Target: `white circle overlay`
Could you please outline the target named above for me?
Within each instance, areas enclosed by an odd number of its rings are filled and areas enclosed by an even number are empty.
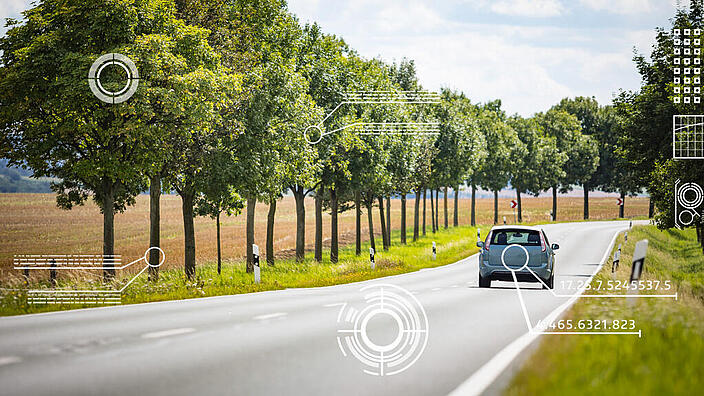
[[[519,244],[512,244],[508,246],[502,251],[501,258],[501,262],[503,266],[507,269],[512,272],[515,272],[520,271],[526,268],[529,262],[529,254],[526,248],[523,246]],[[519,268],[517,269],[513,269],[508,266],[505,262],[505,254],[511,247],[517,247],[521,248],[524,252],[526,257],[525,263]]]
[[[143,259],[146,263],[148,266],[156,268],[160,267],[164,262],[166,258],[165,252],[159,247],[154,246],[149,248],[145,251],[143,258]],[[161,254],[160,253],[161,258],[158,264],[154,265],[150,264],[148,258],[149,252],[154,249],[158,250]]]
[[[677,195],[677,199],[679,204],[686,209],[697,209],[704,201],[704,191],[701,186],[695,183],[690,182],[682,185],[678,188]],[[694,192],[694,197],[692,200],[688,200],[686,196],[688,192]]]
[[[108,53],[97,58],[90,68],[88,76],[89,87],[94,95],[103,102],[111,104],[116,104],[124,102],[131,98],[137,90],[139,83],[139,73],[133,61],[126,56],[118,53]],[[115,65],[120,67],[126,72],[127,78],[125,86],[120,90],[116,92],[112,92],[105,89],[100,82],[100,77],[103,70],[109,65]]]
[[[388,376],[398,374],[408,369],[419,359],[427,345],[429,332],[427,316],[424,309],[416,297],[404,288],[389,284],[376,284],[364,287],[359,290],[364,293],[364,307],[360,309],[351,308],[347,303],[343,303],[338,319],[338,323],[347,323],[351,328],[338,329],[338,346],[345,357],[352,355],[364,365],[363,371],[368,374],[376,376]],[[380,316],[389,316],[396,327],[396,333],[392,341],[384,345],[379,345],[370,339],[368,325],[372,319]]]

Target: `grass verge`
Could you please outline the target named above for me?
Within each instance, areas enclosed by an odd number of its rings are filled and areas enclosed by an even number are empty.
[[[318,264],[309,253],[304,262],[298,263],[292,260],[278,260],[273,268],[262,262],[261,271],[262,282],[255,285],[252,274],[246,273],[243,262],[223,262],[222,275],[217,275],[216,262],[198,263],[195,280],[186,281],[182,269],[161,270],[159,282],[149,283],[145,273],[135,279],[122,294],[122,304],[128,304],[236,294],[290,288],[315,287],[348,283],[415,271],[420,269],[450,264],[475,253],[478,249],[476,245],[476,227],[461,226],[441,230],[434,234],[430,233],[416,241],[403,246],[399,243],[393,244],[387,252],[379,251],[376,255],[376,268],[371,270],[369,260],[369,243],[363,244],[361,256],[355,255],[354,245],[342,246],[339,253],[339,263],[332,264],[327,256]],[[26,288],[13,288],[4,286],[0,300],[0,316],[4,316],[90,307],[95,305],[74,304],[28,305]],[[104,286],[99,282],[65,279],[59,281],[58,288],[89,290]],[[134,274],[119,275],[112,287],[118,290],[132,278]],[[33,289],[51,289],[48,282],[42,281],[28,285]],[[432,241],[437,243],[437,260],[432,259]],[[399,241],[399,231],[392,234],[392,241]],[[377,248],[381,251],[381,240],[377,239]]]
[[[620,268],[612,275],[610,260],[592,281],[592,289],[600,280],[604,285],[610,280],[627,281],[630,275],[631,260],[635,242],[648,238],[649,244],[643,279],[649,280],[670,281],[673,288],[665,291],[662,282],[658,291],[641,291],[640,293],[667,294],[678,293],[678,300],[660,298],[634,299],[591,298],[579,300],[563,318],[575,321],[584,319],[613,320],[633,319],[644,336],[603,335],[565,336],[557,335],[543,336],[539,346],[526,361],[505,392],[509,395],[601,395],[605,394],[680,395],[700,394],[704,386],[704,378],[702,374],[704,350],[704,257],[693,230],[658,230],[653,226],[638,226],[629,233],[628,241],[624,243],[622,234],[616,244],[623,244]],[[588,293],[615,293],[603,289]]]

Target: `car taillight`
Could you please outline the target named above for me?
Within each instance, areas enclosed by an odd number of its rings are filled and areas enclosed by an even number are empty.
[[[546,245],[544,237],[542,233],[543,232],[540,232],[540,236],[542,252],[546,252]]]
[[[487,236],[487,238],[484,246],[485,250],[489,251],[491,237],[492,233],[490,232]]]

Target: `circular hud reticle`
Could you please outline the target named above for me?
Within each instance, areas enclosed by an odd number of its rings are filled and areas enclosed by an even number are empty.
[[[364,294],[364,303],[358,310],[344,303],[338,317],[338,346],[345,357],[352,355],[363,364],[363,371],[368,374],[378,376],[388,376],[400,373],[412,366],[421,356],[427,344],[429,331],[427,315],[419,301],[408,291],[398,286],[387,284],[375,284],[360,289]],[[386,342],[376,342],[370,334],[369,323],[382,317],[386,318],[394,335]]]
[[[127,56],[117,53],[109,53],[99,57],[91,66],[88,77],[89,86],[94,95],[102,101],[111,104],[116,104],[124,102],[130,98],[137,90],[139,83],[139,73],[134,63]],[[101,74],[106,67],[111,65],[115,65],[123,69],[127,76],[126,83],[123,88],[116,92],[109,91],[103,87],[100,80]]]

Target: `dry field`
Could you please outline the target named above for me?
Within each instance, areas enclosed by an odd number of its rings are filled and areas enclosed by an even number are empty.
[[[54,194],[0,194],[0,279],[6,279],[16,274],[12,267],[12,257],[16,254],[99,254],[102,250],[102,218],[96,205],[91,202],[70,211],[57,209]],[[135,206],[115,218],[115,237],[116,253],[121,255],[124,264],[143,255],[148,246],[149,199],[148,195],[139,195]],[[161,202],[162,211],[161,242],[167,257],[165,268],[181,267],[183,260],[183,241],[180,197],[173,195],[164,195]],[[295,207],[293,197],[286,197],[278,203],[275,231],[275,247],[280,257],[292,257],[295,244]],[[222,244],[224,260],[242,260],[245,249],[245,213],[238,216],[222,217]],[[215,220],[198,216],[195,220],[197,256],[197,262],[214,261],[216,256]],[[549,220],[551,198],[523,197],[524,222],[540,222]],[[558,221],[582,220],[582,197],[560,197],[558,201]],[[590,199],[591,219],[614,219],[618,214],[615,197],[603,197]],[[354,209],[340,215],[340,238],[342,243],[351,243],[354,239]],[[626,198],[626,216],[631,217],[648,215],[648,198]],[[256,243],[263,247],[265,240],[267,206],[258,203],[256,213]],[[312,249],[314,233],[314,204],[312,199],[306,199],[306,240],[308,249]],[[478,199],[478,223],[487,224],[493,221],[493,199]],[[512,223],[513,212],[509,205],[511,198],[502,198],[499,203],[500,217],[504,216]],[[460,224],[469,224],[469,200],[461,199],[459,205]],[[392,228],[398,229],[400,222],[400,200],[392,200]],[[324,214],[324,240],[328,240],[330,233],[329,214]],[[408,228],[412,227],[413,200],[408,200]],[[379,234],[378,209],[374,209],[375,231]],[[452,224],[453,202],[448,200],[449,224]],[[363,232],[366,236],[366,213],[362,215]],[[430,205],[428,201],[428,232],[430,232]]]

